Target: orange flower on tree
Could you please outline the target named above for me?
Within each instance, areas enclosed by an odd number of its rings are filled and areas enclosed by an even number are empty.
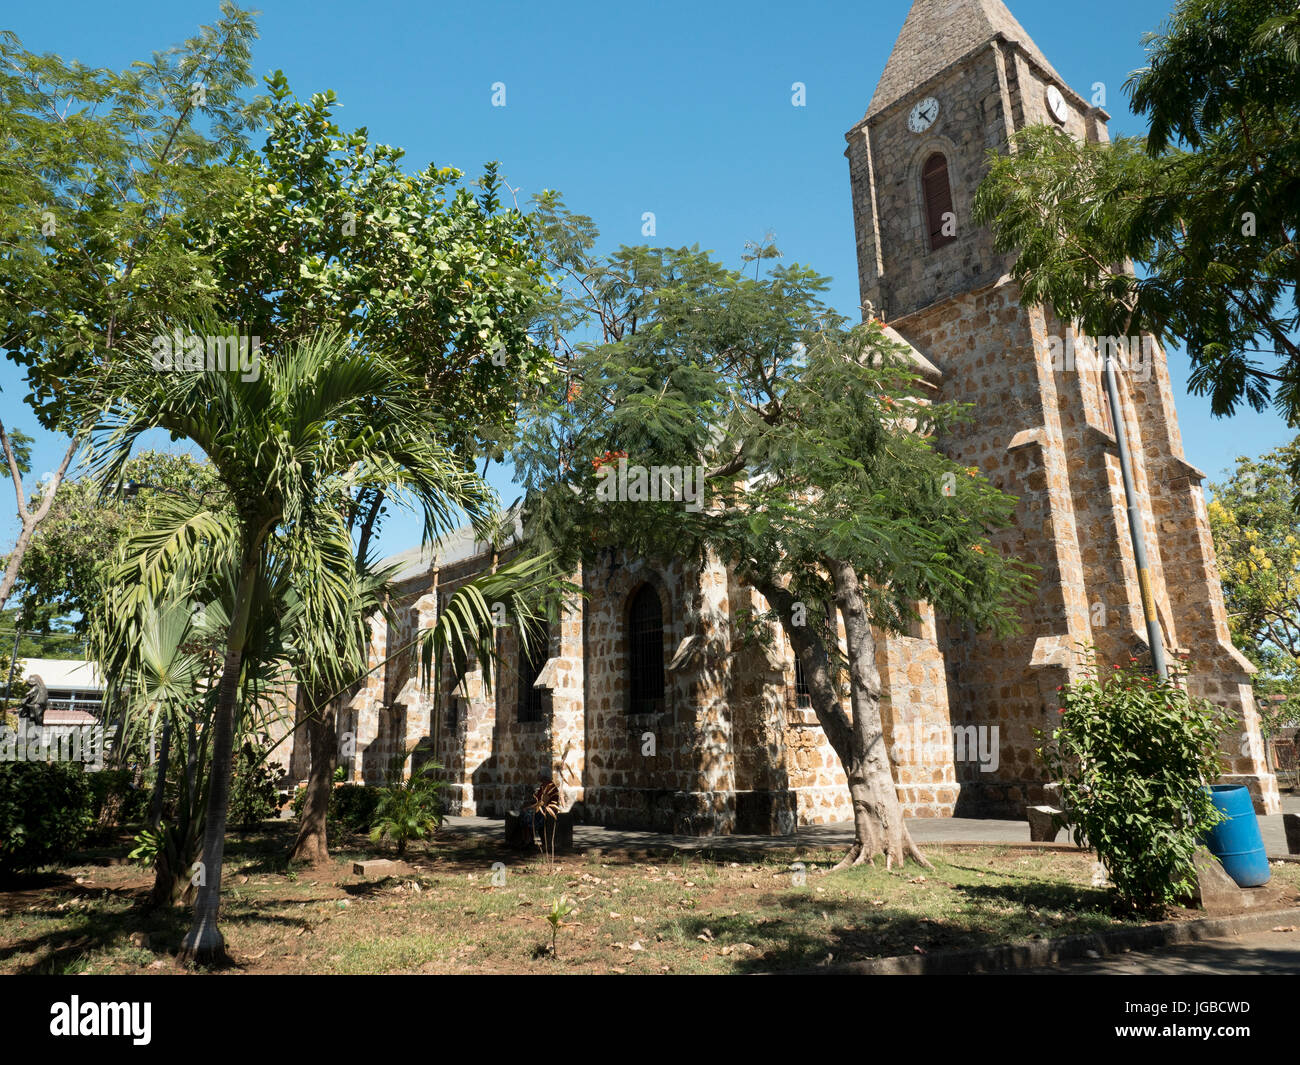
[[[615,463],[620,459],[624,459],[628,457],[626,452],[622,451],[612,451],[608,450],[601,456],[592,460],[593,469],[598,470],[607,465],[611,465]]]

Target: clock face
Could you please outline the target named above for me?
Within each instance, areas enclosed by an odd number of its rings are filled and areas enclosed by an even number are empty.
[[[1064,123],[1068,117],[1069,111],[1065,98],[1056,85],[1048,86],[1046,98],[1049,109],[1054,119],[1059,123]]]
[[[909,129],[915,133],[922,133],[929,129],[937,119],[940,111],[940,105],[934,97],[928,97],[920,102],[913,108],[909,118]]]

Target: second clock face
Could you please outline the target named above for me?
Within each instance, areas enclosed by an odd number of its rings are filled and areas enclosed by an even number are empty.
[[[916,104],[909,117],[909,129],[915,133],[922,133],[929,129],[938,118],[940,111],[939,102],[933,97],[929,97]]]
[[[1067,120],[1069,113],[1068,105],[1062,93],[1056,86],[1052,85],[1048,87],[1046,94],[1047,104],[1054,119],[1059,123],[1063,123]]]

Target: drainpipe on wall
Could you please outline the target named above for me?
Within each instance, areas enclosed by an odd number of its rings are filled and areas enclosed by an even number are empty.
[[[439,697],[434,700],[433,712],[434,716],[432,733],[433,737],[433,756],[436,762],[440,752],[440,739],[442,719],[441,704],[441,692]],[[431,590],[434,602],[434,624],[436,625],[440,612],[439,590],[440,567],[435,564],[433,568]],[[435,655],[433,660],[432,667],[434,674],[434,681],[433,690],[438,691],[440,687],[439,683],[441,662],[440,657]]]
[[[1105,364],[1105,381],[1120,463],[1127,510],[1129,528],[1134,551],[1149,646],[1155,673],[1162,681],[1168,677],[1162,633],[1151,589],[1151,582],[1141,515],[1137,503],[1137,497],[1116,376],[1114,355],[1108,352]]]

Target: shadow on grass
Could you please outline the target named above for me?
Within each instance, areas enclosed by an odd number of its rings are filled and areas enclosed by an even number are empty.
[[[756,922],[753,915],[684,915],[674,919],[677,927],[688,940],[707,934],[718,950],[748,942],[754,949],[733,955],[736,971],[805,970],[828,964],[923,953],[991,947],[1034,938],[1052,938],[1124,924],[1111,915],[1109,895],[1105,890],[1018,877],[1024,884],[948,884],[963,901],[940,916],[923,916],[898,903],[874,906],[862,898],[832,899],[809,893],[769,895],[758,900],[763,909],[780,911]],[[1066,919],[1044,917],[1055,911],[1066,915]]]
[[[132,946],[130,939],[134,933],[146,933],[149,938],[149,947],[139,947],[163,959],[175,953],[189,924],[189,912],[178,908],[146,910],[142,906],[142,892],[102,890],[86,898],[91,907],[83,910],[58,909],[58,902],[23,911],[23,916],[65,921],[80,917],[73,925],[15,941],[0,948],[0,963],[25,954],[37,954],[35,959],[17,967],[16,972],[30,974],[59,974],[78,971],[80,962],[88,955]],[[129,907],[116,911],[93,908],[96,902],[103,903],[107,894],[133,902]]]

